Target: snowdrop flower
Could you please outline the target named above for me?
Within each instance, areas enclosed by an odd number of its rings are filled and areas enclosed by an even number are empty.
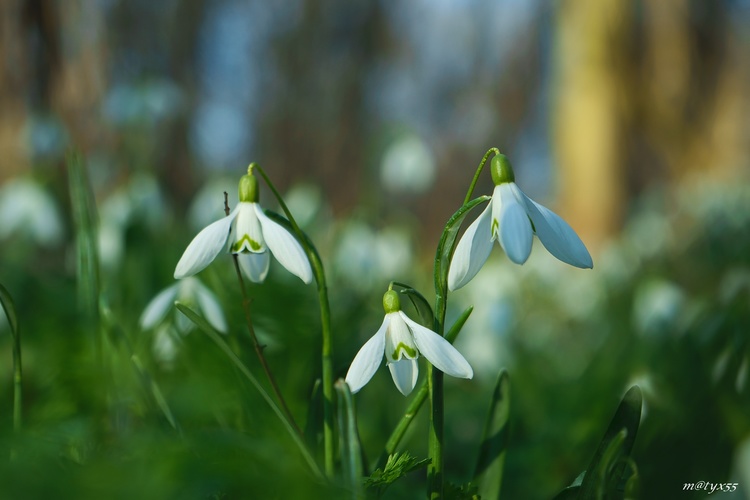
[[[489,256],[494,241],[497,240],[511,261],[517,264],[524,264],[530,253],[534,233],[550,253],[558,259],[578,268],[592,268],[593,264],[590,254],[574,230],[558,215],[527,197],[517,186],[510,161],[501,153],[492,158],[491,167],[492,178],[495,184],[492,198],[484,211],[467,229],[456,248],[448,275],[448,286],[450,290],[456,290],[464,286],[476,275]]]
[[[174,305],[175,299],[198,309],[215,329],[223,333],[227,333],[227,324],[220,305],[215,295],[196,278],[190,277],[168,287],[157,294],[145,308],[139,320],[140,327],[145,330],[149,330],[159,325],[165,318]],[[179,313],[176,317],[176,328],[183,333],[188,333],[194,324]]]
[[[383,298],[383,305],[386,313],[383,323],[374,336],[364,344],[353,360],[345,379],[352,393],[356,393],[370,380],[381,363],[384,354],[395,385],[403,395],[407,395],[414,389],[418,376],[418,368],[417,359],[420,353],[437,368],[451,376],[469,379],[473,377],[473,370],[461,354],[445,339],[431,330],[420,325],[409,318],[401,311],[398,293],[388,289]]]
[[[34,242],[42,246],[51,247],[59,243],[63,236],[63,228],[58,208],[52,196],[35,181],[31,179],[18,178],[10,180],[0,188],[0,239],[7,239],[15,234],[19,234],[27,237]]]
[[[288,271],[297,276],[308,285],[312,280],[312,271],[304,250],[294,236],[284,227],[267,217],[258,203],[258,182],[252,172],[254,164],[250,164],[247,175],[241,178],[239,185],[239,203],[229,215],[205,227],[190,243],[177,265],[174,276],[177,280],[198,273],[211,263],[223,249],[237,255],[240,267],[250,280],[259,283],[264,281],[268,272],[271,252]]]

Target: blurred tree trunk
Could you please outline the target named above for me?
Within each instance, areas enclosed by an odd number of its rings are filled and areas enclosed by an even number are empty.
[[[69,0],[61,4],[57,4],[60,23],[60,48],[61,56],[58,70],[53,76],[53,83],[50,97],[52,110],[58,115],[64,124],[70,137],[71,145],[86,155],[96,148],[102,148],[106,138],[106,129],[103,125],[101,109],[101,105],[106,89],[106,73],[107,47],[105,33],[104,17],[99,3],[80,0]]]
[[[706,176],[732,178],[739,169],[746,168],[750,144],[747,136],[750,102],[746,90],[750,81],[750,63],[729,19],[728,5],[723,2],[696,3],[685,0],[668,0],[642,3],[639,13],[633,4],[616,0],[568,0],[559,5],[557,21],[555,103],[553,122],[554,140],[560,179],[560,212],[594,249],[620,229],[629,201],[645,187],[656,182],[675,184]]]
[[[669,178],[673,181],[689,180],[697,175],[724,176],[743,163],[743,157],[748,153],[747,138],[744,134],[748,122],[747,75],[748,63],[737,40],[733,40],[725,4],[718,2],[695,6],[686,0],[667,0],[644,3],[646,53],[643,66],[643,102],[639,105],[643,111],[643,126],[656,152],[666,165]]]
[[[27,66],[27,56],[23,42],[24,38],[22,20],[23,0],[3,0],[0,4],[0,162],[0,183],[28,169],[29,165],[28,149],[23,137],[23,127],[26,121],[25,89]]]
[[[586,244],[594,249],[619,228],[626,196],[623,162],[621,86],[627,77],[621,63],[627,34],[632,28],[628,2],[617,0],[578,0],[561,2],[558,12],[555,62],[557,66],[552,124],[559,174],[561,215],[576,229]]]

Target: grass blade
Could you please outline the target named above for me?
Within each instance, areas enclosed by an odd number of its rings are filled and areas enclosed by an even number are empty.
[[[13,418],[13,426],[15,432],[20,432],[22,421],[22,367],[21,344],[20,333],[16,310],[11,296],[7,289],[0,283],[0,302],[6,314],[11,331],[13,344],[13,381],[14,387]]]
[[[98,318],[98,304],[100,288],[96,205],[86,168],[79,154],[70,152],[66,162],[68,173],[70,199],[76,234],[77,273],[79,305],[89,318],[96,322]]]
[[[338,398],[339,432],[339,440],[344,473],[346,479],[355,499],[363,499],[364,495],[362,482],[363,474],[362,451],[358,431],[353,398],[348,385],[340,378],[334,385]]]
[[[479,452],[473,483],[478,486],[481,497],[488,499],[496,499],[500,498],[504,464],[509,437],[510,380],[507,370],[503,369],[500,373],[494,390],[482,441]]]
[[[294,441],[297,445],[303,457],[310,467],[313,473],[319,478],[323,478],[323,475],[310,452],[307,448],[301,435],[297,432],[295,428],[272,398],[250,371],[231,349],[228,345],[207,321],[185,305],[177,301],[175,305],[177,309],[200,328],[225,354],[234,365],[251,383],[256,388],[263,398],[282,422]]]

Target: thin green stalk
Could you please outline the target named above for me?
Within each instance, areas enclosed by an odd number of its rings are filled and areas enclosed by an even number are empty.
[[[322,339],[321,357],[322,371],[324,430],[324,446],[325,470],[328,476],[332,477],[334,473],[334,450],[333,371],[332,359],[333,357],[332,334],[329,303],[324,268],[318,252],[308,237],[299,227],[283,199],[263,169],[258,164],[252,164],[253,168],[257,169],[276,198],[299,241],[306,253],[316,280],[321,319]]]
[[[96,204],[85,164],[78,153],[72,152],[67,155],[66,163],[69,181],[69,189],[76,236],[77,272],[77,279],[79,307],[81,307],[87,319],[96,331],[94,339],[96,356],[101,367],[103,363],[103,333],[99,320],[100,311],[99,306],[100,291],[99,258],[97,244],[97,217]]]
[[[296,422],[274,377],[263,351],[263,347],[258,340],[254,330],[250,309],[250,302],[238,260],[237,255],[233,254],[233,261],[242,297],[242,306],[246,321],[246,325],[255,351],[264,372],[280,405],[283,412],[291,425],[302,438],[303,435],[302,431]],[[228,204],[228,194],[224,193],[225,213],[228,217],[230,211]]]
[[[434,332],[443,335],[448,293],[447,278],[450,263],[457,241],[456,236],[461,223],[466,214],[469,210],[488,197],[481,197],[470,202],[473,191],[486,162],[492,154],[499,154],[499,149],[491,148],[483,157],[475,173],[464,200],[464,204],[448,222],[444,230],[437,248],[434,270],[436,302]],[[443,373],[428,365],[427,377],[431,407],[428,448],[428,455],[431,461],[427,469],[428,475],[428,498],[433,499],[442,498],[444,477],[443,464],[444,393],[443,388]]]
[[[0,283],[0,304],[3,308],[7,317],[11,332],[13,344],[13,388],[14,392],[13,405],[13,424],[14,432],[18,433],[21,429],[22,421],[22,383],[23,379],[22,368],[21,345],[20,330],[18,326],[17,316],[14,304],[11,296],[7,289]]]
[[[493,153],[496,155],[500,154],[499,150],[493,147],[487,151],[481,161],[477,169],[467,192],[466,196],[464,200],[464,205],[470,201],[474,189],[480,175],[486,162],[489,158],[489,156]]]
[[[303,437],[303,433],[296,422],[284,398],[272,372],[263,351],[263,347],[258,340],[253,327],[249,306],[250,304],[245,285],[236,255],[233,255],[234,264],[242,296],[242,306],[245,316],[247,329],[253,344],[254,349],[263,370],[279,403],[284,414],[291,425],[300,436]]]

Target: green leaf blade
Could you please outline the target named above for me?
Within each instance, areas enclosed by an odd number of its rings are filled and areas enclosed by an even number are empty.
[[[503,369],[500,373],[493,393],[483,437],[478,456],[473,483],[478,486],[478,490],[482,498],[491,499],[496,499],[500,498],[505,458],[509,440],[510,383],[509,373]]]

